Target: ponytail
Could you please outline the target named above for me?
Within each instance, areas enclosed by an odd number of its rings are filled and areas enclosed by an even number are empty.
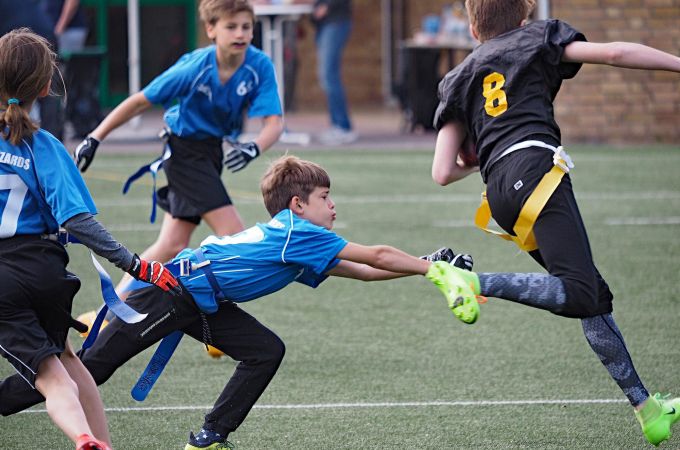
[[[7,106],[0,117],[0,129],[2,129],[2,137],[14,145],[18,145],[24,137],[32,135],[39,127],[31,119],[27,111],[21,107],[21,103],[15,98],[10,98],[7,102]]]

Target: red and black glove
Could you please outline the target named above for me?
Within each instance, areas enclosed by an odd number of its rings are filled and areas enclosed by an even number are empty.
[[[142,259],[135,253],[131,267],[127,272],[136,279],[142,281],[153,284],[163,290],[173,295],[181,295],[182,289],[178,282],[169,270],[168,270],[160,263],[156,261],[147,261]]]

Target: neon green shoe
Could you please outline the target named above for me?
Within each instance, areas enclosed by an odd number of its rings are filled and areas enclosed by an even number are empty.
[[[657,446],[662,442],[670,438],[672,434],[671,426],[680,419],[680,398],[674,398],[670,399],[670,394],[662,396],[658,392],[651,397],[650,396],[643,408],[639,411],[635,412],[637,418],[641,425],[643,433],[648,441],[653,445]]]
[[[465,323],[470,324],[474,323],[478,319],[479,313],[479,305],[476,296],[480,292],[480,288],[478,276],[473,272],[462,270],[442,261],[439,261],[432,264],[425,276],[443,293],[447,300],[449,307],[457,318]]]

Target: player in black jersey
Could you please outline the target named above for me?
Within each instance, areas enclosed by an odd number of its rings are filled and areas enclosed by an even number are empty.
[[[583,34],[558,19],[525,23],[534,5],[533,0],[466,0],[466,6],[471,22],[470,31],[481,43],[462,63],[445,76],[439,86],[440,103],[435,115],[435,126],[438,131],[432,173],[437,184],[446,185],[479,170],[487,187],[488,208],[496,221],[522,249],[526,250],[548,273],[475,273],[459,271],[460,284],[467,286],[466,299],[479,295],[492,296],[547,310],[558,315],[580,319],[588,342],[633,406],[645,437],[656,446],[671,436],[671,425],[680,419],[680,398],[670,399],[650,395],[637,375],[623,339],[612,317],[612,293],[594,264],[585,228],[575,200],[568,171],[572,163],[560,147],[560,130],[554,118],[552,103],[564,79],[574,78],[583,63],[603,64],[620,67],[680,72],[680,58],[643,45],[623,42],[607,43],[588,43]],[[479,167],[470,165],[470,149],[476,153]]]

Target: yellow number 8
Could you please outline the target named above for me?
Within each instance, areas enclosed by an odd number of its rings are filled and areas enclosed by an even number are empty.
[[[493,117],[498,116],[506,111],[508,106],[506,94],[502,89],[506,80],[501,73],[494,72],[484,78],[483,83],[483,96],[486,98],[485,109],[488,114]]]

